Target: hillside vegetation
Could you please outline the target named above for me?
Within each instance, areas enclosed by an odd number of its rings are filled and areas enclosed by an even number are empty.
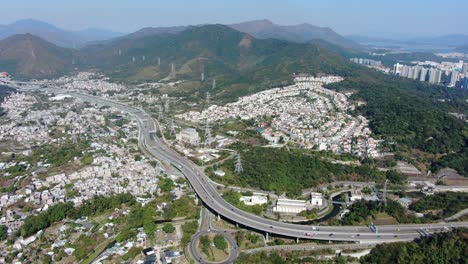
[[[66,73],[72,69],[72,60],[73,50],[59,47],[31,34],[23,34],[21,35],[16,35],[0,41],[0,67],[1,71],[7,71],[17,78],[31,79],[34,78],[39,79],[59,76]]]
[[[465,263],[468,258],[468,234],[466,229],[453,232],[435,234],[430,237],[426,237],[417,242],[393,243],[377,245],[371,252],[371,253],[361,259],[361,263],[380,263],[384,264],[389,263],[413,263],[417,264],[434,263]]]
[[[286,192],[292,196],[297,196],[301,194],[301,190],[307,188],[323,183],[331,182],[337,180],[383,181],[386,178],[384,173],[365,165],[355,167],[330,163],[321,159],[319,154],[315,153],[310,155],[300,150],[293,150],[257,147],[240,144],[235,146],[241,155],[243,170],[239,176],[232,177],[227,176],[220,180],[228,181],[232,184],[246,186],[257,187],[269,191],[274,191],[280,194]],[[224,170],[231,170],[235,167],[232,160],[225,163]]]

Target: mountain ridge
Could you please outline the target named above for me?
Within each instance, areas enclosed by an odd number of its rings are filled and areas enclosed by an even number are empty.
[[[72,61],[73,51],[70,49],[59,47],[36,36],[31,34],[17,34],[0,41],[0,68],[13,74],[15,77],[28,79],[35,78],[47,78],[57,76],[66,73],[72,66]]]
[[[23,19],[14,22],[8,25],[0,25],[0,40],[19,34],[32,34],[58,46],[69,48],[76,48],[83,47],[88,42],[97,41],[117,37],[122,35],[122,33],[115,32],[107,30],[90,28],[76,31],[71,31],[62,29],[52,24],[34,19]]]
[[[261,20],[256,20],[227,25],[239,31],[251,34],[255,37],[263,39],[268,38],[273,38],[295,42],[304,43],[314,40],[321,39],[344,48],[353,49],[361,49],[360,45],[340,35],[328,27],[320,27],[305,23],[294,25],[278,25],[266,19]]]

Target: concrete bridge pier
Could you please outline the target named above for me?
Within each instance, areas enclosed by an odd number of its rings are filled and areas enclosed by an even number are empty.
[[[265,242],[268,242],[269,240],[269,234],[267,231],[265,234]]]

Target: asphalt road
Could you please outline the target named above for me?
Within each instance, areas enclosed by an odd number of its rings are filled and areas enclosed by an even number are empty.
[[[111,106],[131,114],[137,118],[140,126],[140,140],[150,153],[159,159],[170,163],[183,173],[199,197],[207,207],[223,217],[246,227],[269,234],[275,234],[283,236],[297,238],[336,241],[354,241],[364,243],[373,243],[412,240],[421,236],[421,230],[427,233],[441,232],[446,231],[453,227],[468,227],[468,222],[463,222],[428,224],[386,225],[376,227],[378,232],[373,232],[368,226],[313,226],[290,224],[267,219],[245,212],[227,203],[210,183],[208,176],[191,161],[182,156],[161,141],[153,132],[157,130],[158,123],[142,110],[102,98],[74,92],[60,90],[54,90],[59,93],[65,93],[91,103]]]

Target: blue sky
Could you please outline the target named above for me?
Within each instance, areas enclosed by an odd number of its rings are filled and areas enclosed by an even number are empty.
[[[6,0],[1,3],[0,24],[7,24],[19,19],[32,18],[45,21],[67,29],[81,29],[89,27],[105,28],[117,31],[130,32],[146,26],[165,26],[210,23],[231,23],[264,18],[269,19],[278,24],[287,24],[308,23],[320,26],[328,26],[342,34],[358,34],[378,36],[422,36],[458,33],[468,34],[468,0],[325,0],[233,0],[229,1],[221,0],[169,0],[165,1],[155,0]]]

